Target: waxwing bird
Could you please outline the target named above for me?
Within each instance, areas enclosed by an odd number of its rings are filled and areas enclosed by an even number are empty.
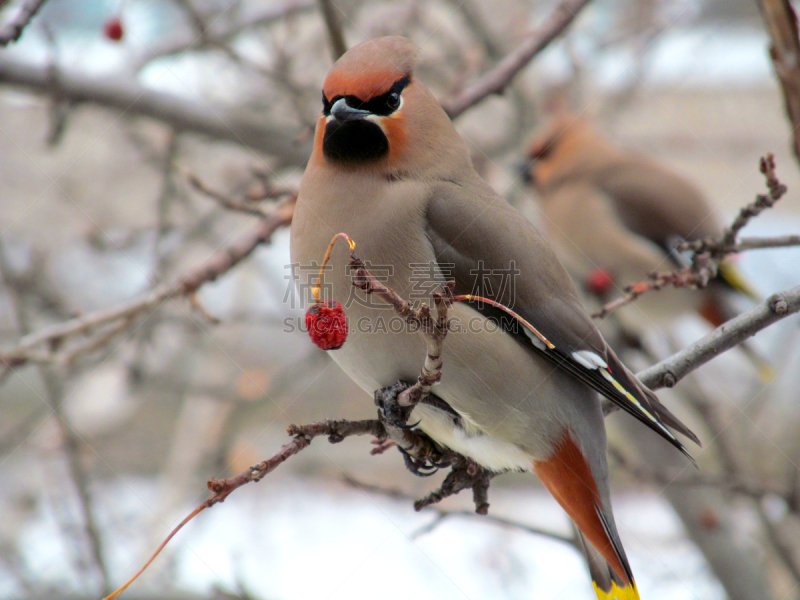
[[[322,111],[317,120],[313,151],[301,184],[291,231],[292,263],[315,273],[332,237],[341,231],[351,235],[368,267],[404,298],[427,302],[448,280],[455,280],[455,294],[479,294],[512,308],[539,332],[537,336],[514,319],[498,319],[492,307],[475,302],[454,304],[449,312],[451,327],[443,349],[444,373],[433,392],[453,410],[422,403],[416,406],[410,420],[439,443],[465,455],[494,471],[533,471],[573,520],[584,539],[595,589],[600,600],[631,600],[639,597],[611,510],[604,422],[600,396],[622,408],[685,453],[670,427],[696,442],[697,438],[630,373],[604,341],[582,306],[569,275],[538,231],[480,178],[471,165],[468,148],[435,98],[414,73],[416,47],[403,37],[386,37],[363,42],[337,60],[323,84]],[[345,245],[334,247],[322,287],[324,297],[344,305],[350,325],[347,343],[330,355],[367,392],[417,380],[426,351],[422,335],[387,323],[398,318],[390,307],[354,289],[347,266],[348,252]]]
[[[617,148],[591,127],[586,119],[561,111],[543,131],[535,133],[527,149],[526,177],[536,190],[544,218],[543,226],[559,257],[576,280],[593,290],[598,271],[608,274],[619,289],[646,280],[649,273],[688,266],[688,259],[674,248],[677,241],[721,237],[722,231],[719,216],[699,189],[689,181],[645,157]],[[760,298],[729,258],[720,263],[718,277],[706,289],[696,292],[681,290],[664,290],[639,298],[636,309],[621,311],[621,317],[636,327],[648,326],[652,320],[663,323],[690,312],[696,312],[715,327],[736,315],[730,296],[740,293],[755,301]],[[744,345],[743,349],[754,363],[763,379],[770,379],[771,368],[751,347]]]

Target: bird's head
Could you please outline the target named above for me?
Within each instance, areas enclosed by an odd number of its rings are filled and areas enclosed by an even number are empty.
[[[557,185],[569,178],[585,175],[598,164],[615,153],[609,145],[594,131],[586,120],[573,114],[564,112],[554,117],[544,128],[534,133],[526,149],[524,162],[521,166],[522,178],[540,191],[553,185]]]
[[[326,77],[322,92],[322,111],[318,118],[314,149],[315,156],[338,167],[349,168],[370,167],[389,172],[428,171],[448,153],[466,153],[465,146],[437,101],[423,84],[415,79],[413,71],[418,48],[406,38],[394,36],[372,39],[353,47],[338,60]]]

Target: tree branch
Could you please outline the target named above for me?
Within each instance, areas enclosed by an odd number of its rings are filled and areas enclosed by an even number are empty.
[[[694,473],[687,476],[680,476],[685,469],[679,469],[674,472],[659,470],[632,463],[617,449],[610,446],[608,451],[620,468],[624,469],[631,476],[636,479],[663,485],[688,486],[702,486],[719,488],[757,500],[769,495],[786,496],[784,492],[730,476],[717,476],[700,473]]]
[[[443,343],[448,330],[447,310],[453,299],[452,291],[456,282],[448,282],[444,288],[443,293],[435,293],[433,297],[437,313],[435,320],[431,315],[429,306],[423,304],[419,309],[415,309],[395,292],[380,282],[367,271],[365,263],[351,252],[349,265],[355,270],[353,277],[353,285],[363,290],[368,294],[375,294],[394,308],[398,315],[419,326],[426,340],[426,355],[421,374],[413,386],[401,392],[397,400],[401,407],[410,407],[427,398],[433,385],[441,379]]]
[[[606,304],[592,314],[592,318],[603,318],[621,307],[631,303],[647,292],[660,290],[665,287],[684,288],[704,288],[717,276],[719,265],[728,255],[741,250],[737,241],[738,234],[750,221],[765,210],[774,206],[787,192],[786,186],[781,183],[776,176],[774,156],[770,153],[760,159],[759,170],[765,175],[768,194],[757,194],[755,201],[743,207],[731,225],[725,229],[719,239],[710,238],[679,242],[674,248],[680,252],[689,251],[693,253],[692,264],[677,271],[649,273],[648,280],[626,286],[624,295]],[[785,238],[775,238],[784,246],[789,244],[800,236],[790,236]],[[766,242],[761,242],[751,239],[750,243],[762,248],[767,247]],[[744,244],[741,249],[747,249]]]
[[[429,532],[446,518],[453,517],[465,517],[472,518],[479,516],[483,519],[496,524],[513,528],[561,542],[580,550],[580,546],[574,536],[567,536],[551,531],[532,526],[509,519],[488,514],[480,515],[475,512],[463,510],[447,510],[434,505],[424,507],[425,509],[436,513],[438,517],[433,523],[418,531],[411,537],[416,537],[422,533]],[[382,487],[362,482],[348,475],[344,475],[343,480],[347,485],[357,489],[399,500],[413,500],[412,496],[399,490]]]
[[[741,239],[731,247],[731,253],[738,253],[750,250],[761,249],[771,249],[796,246],[800,246],[800,235],[784,235],[786,236],[766,237],[749,237]]]
[[[150,117],[170,125],[177,131],[188,131],[231,142],[277,157],[283,165],[303,165],[310,154],[310,142],[296,141],[301,131],[277,126],[256,115],[248,115],[240,108],[229,108],[185,100],[177,96],[146,88],[131,78],[105,78],[101,80],[78,73],[59,70],[55,77],[47,66],[35,65],[6,55],[0,58],[0,83],[22,86],[34,92],[67,100],[74,104],[89,103],[119,110],[126,114]]]
[[[241,3],[241,8],[237,10],[238,19],[234,24],[225,18],[203,18],[209,24],[202,38],[192,33],[179,34],[157,41],[145,48],[142,54],[134,59],[133,71],[138,71],[153,60],[166,56],[196,49],[205,46],[215,46],[223,44],[245,30],[266,25],[289,16],[310,10],[314,7],[314,0],[289,0],[282,4]]]
[[[69,425],[64,416],[62,408],[65,401],[64,383],[48,365],[39,365],[38,372],[45,390],[45,403],[49,408],[60,435],[63,452],[70,479],[75,487],[82,523],[93,565],[99,577],[100,587],[104,595],[109,592],[110,577],[97,521],[92,506],[87,474],[80,457],[80,446],[82,441]],[[29,334],[30,326],[20,283],[14,276],[6,261],[4,248],[0,243],[0,273],[9,291],[10,297],[15,310],[18,327],[22,334]]]
[[[723,233],[718,241],[706,239],[682,242],[676,246],[679,251],[690,250],[695,253],[709,252],[713,258],[719,260],[731,252],[731,248],[735,247],[739,232],[754,218],[758,216],[765,210],[773,207],[787,192],[787,187],[779,181],[775,172],[775,164],[774,157],[771,153],[760,159],[759,170],[765,176],[768,194],[758,194],[754,201],[742,207],[733,222]]]
[[[681,379],[707,362],[769,326],[791,315],[800,311],[800,285],[777,293],[755,307],[731,319],[698,341],[674,355],[637,374],[640,381],[653,390],[665,387],[672,387]]]
[[[268,219],[270,215],[269,209],[264,209],[256,205],[247,198],[244,200],[238,200],[231,198],[226,195],[208,187],[193,173],[186,173],[185,177],[192,188],[213,200],[222,207],[231,210],[259,217],[263,219]]]
[[[500,94],[513,80],[516,75],[538,54],[543,50],[565,30],[583,8],[591,0],[562,0],[543,23],[522,42],[519,47],[510,53],[496,66],[454,97],[441,103],[451,119],[455,119],[468,109],[492,94]]]
[[[0,47],[6,47],[9,43],[17,41],[21,36],[24,30],[46,1],[47,0],[25,0],[19,10],[18,14],[0,29]]]
[[[347,47],[340,19],[331,0],[318,0],[319,7],[324,19],[327,28],[332,57],[334,62],[347,51]]]
[[[759,7],[771,40],[770,55],[775,73],[782,87],[786,112],[791,125],[794,155],[800,162],[800,89],[800,41],[798,37],[798,24],[797,15],[789,0],[759,0]]]
[[[0,352],[0,364],[9,369],[31,362],[50,362],[54,360],[58,351],[67,339],[105,326],[112,326],[120,321],[129,322],[145,311],[170,299],[193,296],[201,286],[210,281],[214,281],[250,255],[259,245],[268,243],[275,230],[290,223],[294,208],[294,197],[289,197],[276,205],[267,218],[262,219],[258,227],[225,250],[217,254],[182,278],[171,284],[163,286],[114,308],[99,311],[67,321],[26,336],[13,348],[5,352]]]

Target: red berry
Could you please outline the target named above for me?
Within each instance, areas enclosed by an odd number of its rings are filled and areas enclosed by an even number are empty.
[[[122,39],[124,33],[122,21],[119,17],[113,17],[104,23],[104,33],[107,38],[114,41],[118,41]]]
[[[312,340],[316,345],[324,350],[331,350],[340,348],[345,342],[348,331],[346,316],[341,305],[337,302],[329,300],[324,302],[319,302],[310,307],[306,313],[305,320],[307,330]]]
[[[586,286],[589,292],[598,296],[605,296],[613,289],[614,283],[612,275],[607,270],[600,268],[596,268],[590,272],[586,280]]]

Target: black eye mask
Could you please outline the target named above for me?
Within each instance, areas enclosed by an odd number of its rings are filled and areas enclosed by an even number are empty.
[[[411,80],[410,76],[406,76],[396,81],[387,92],[379,96],[372,98],[365,102],[353,95],[338,95],[329,101],[325,96],[324,91],[322,96],[323,106],[323,115],[328,117],[334,103],[340,99],[344,98],[348,106],[355,109],[364,110],[379,116],[386,116],[394,112],[400,105],[400,96]]]

